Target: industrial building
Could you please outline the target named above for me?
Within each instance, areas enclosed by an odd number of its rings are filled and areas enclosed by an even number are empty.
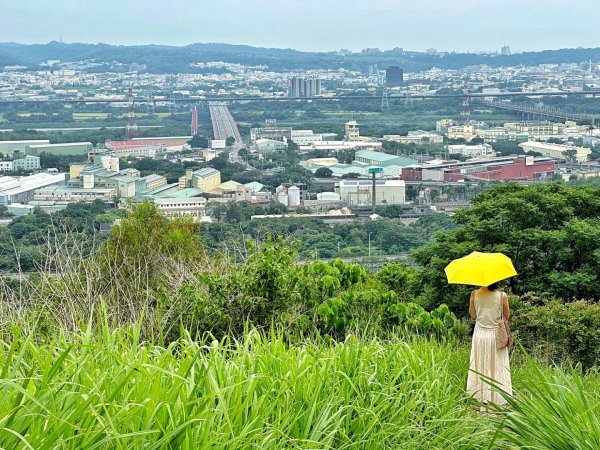
[[[287,144],[281,141],[269,139],[262,138],[256,140],[254,146],[254,150],[260,154],[272,153],[274,152],[283,151],[287,148]]]
[[[259,139],[270,139],[274,140],[283,141],[291,139],[292,135],[292,127],[263,127],[261,128],[250,128],[250,143],[253,144]]]
[[[487,144],[470,145],[462,144],[456,145],[448,145],[447,147],[449,155],[460,155],[470,157],[493,157],[496,155],[491,145]]]
[[[398,66],[391,66],[386,69],[386,86],[391,87],[397,87],[403,85],[403,69]]]
[[[336,187],[336,191],[344,203],[350,206],[372,206],[373,183],[372,180],[360,179],[346,179],[340,181]],[[375,200],[375,205],[400,205],[405,203],[405,182],[402,180],[396,180],[376,179]]]
[[[35,190],[34,200],[39,201],[75,202],[92,202],[96,200],[100,200],[106,202],[110,202],[119,197],[119,190],[116,188],[90,188],[82,187],[78,188],[63,186],[49,186]]]
[[[443,136],[436,133],[428,132],[421,130],[417,130],[413,131],[409,131],[406,136],[396,135],[384,135],[383,138],[384,141],[392,141],[397,142],[403,144],[414,144],[418,145],[436,143],[443,143]]]
[[[589,156],[592,152],[590,148],[579,147],[572,144],[556,144],[544,142],[530,141],[519,144],[525,153],[531,151],[540,153],[545,156],[556,159],[565,160],[571,159],[579,163],[587,161]],[[568,154],[572,152],[572,156]]]
[[[188,187],[199,189],[202,192],[212,193],[217,194],[219,186],[221,183],[221,175],[219,171],[213,168],[205,168],[194,171],[192,170],[187,170],[185,175],[179,178],[179,182],[178,184],[181,189]]]
[[[406,181],[461,182],[465,180],[476,180],[501,181],[516,180],[529,181],[545,179],[552,176],[556,169],[555,162],[548,158],[538,158],[530,156],[514,156],[475,160],[464,162],[452,161],[429,164],[414,165],[402,169],[402,179]]]
[[[0,171],[29,171],[27,172],[38,170],[40,169],[40,158],[36,156],[26,155],[27,156],[9,161],[0,161]]]
[[[401,166],[411,165],[417,163],[417,161],[413,159],[400,156],[391,155],[386,153],[367,150],[360,150],[355,153],[355,162],[374,166],[385,167],[394,165]]]
[[[43,153],[59,156],[87,156],[93,149],[93,145],[89,142],[77,142],[73,143],[49,144],[43,144],[27,145],[23,151],[25,154],[29,155],[38,156]]]
[[[0,176],[0,206],[6,206],[15,203],[25,203],[33,198],[36,190],[47,186],[64,184],[65,180],[65,174],[61,173],[40,173],[29,176],[21,177]]]
[[[50,140],[21,140],[17,141],[0,141],[0,152],[4,155],[12,155],[15,151],[24,152],[27,146],[36,145],[46,145],[50,144]]]
[[[120,157],[154,157],[161,154],[172,152],[177,152],[191,149],[187,141],[182,139],[162,138],[164,139],[140,139],[125,141],[107,141],[104,146],[108,152],[113,153]]]

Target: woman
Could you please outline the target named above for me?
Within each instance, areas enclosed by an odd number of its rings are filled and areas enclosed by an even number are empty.
[[[476,320],[472,343],[470,359],[470,369],[467,384],[467,392],[476,399],[485,404],[492,403],[503,405],[507,403],[498,390],[486,382],[486,377],[494,380],[495,384],[504,391],[512,396],[512,387],[509,360],[509,348],[496,349],[496,333],[503,314],[507,320],[510,316],[510,312],[507,295],[498,289],[498,283],[492,285],[475,290],[471,293],[469,310],[472,319]]]

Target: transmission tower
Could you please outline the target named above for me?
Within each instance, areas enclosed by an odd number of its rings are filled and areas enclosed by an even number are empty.
[[[411,111],[413,106],[414,106],[414,100],[413,98],[408,91],[405,94],[405,108],[410,111]]]
[[[382,93],[381,109],[381,112],[390,112],[388,94],[387,87],[384,83]]]
[[[150,115],[154,115],[155,111],[155,104],[154,97],[152,92],[149,92],[148,95],[146,112]]]
[[[129,88],[128,101],[128,122],[126,128],[125,139],[131,139],[139,136],[137,125],[135,121],[134,105],[133,98],[132,90],[133,89]]]
[[[464,82],[463,94],[463,99],[461,113],[461,118],[466,121],[470,118],[471,114],[470,107],[470,98],[466,79]]]
[[[194,136],[198,133],[198,112],[196,107],[194,106],[191,111],[191,135]]]

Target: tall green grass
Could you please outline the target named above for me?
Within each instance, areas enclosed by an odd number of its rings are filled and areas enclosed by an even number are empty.
[[[101,330],[59,335],[48,342],[38,342],[15,329],[14,334],[0,341],[0,448],[15,449],[376,449],[595,448],[598,436],[598,405],[600,380],[595,372],[588,375],[542,370],[533,365],[521,365],[514,372],[518,394],[511,403],[512,411],[505,417],[479,415],[471,410],[464,389],[468,365],[468,348],[459,344],[441,343],[420,338],[387,340],[350,338],[340,343],[313,340],[291,345],[277,332],[265,334],[250,329],[242,341],[195,341],[187,335],[165,347],[141,340],[141,326],[113,330],[105,323]]]
[[[509,444],[518,448],[535,450],[548,449],[562,449],[593,450],[600,449],[600,373],[596,368],[584,375],[578,369],[567,371],[558,367],[545,372],[530,359],[521,371],[520,384],[527,387],[517,392],[514,398],[506,397],[509,403],[509,413],[502,412],[496,440],[494,442]]]
[[[47,344],[37,344],[32,339],[18,336],[2,349],[0,360],[0,448],[52,448],[86,449],[109,448],[178,448],[189,449],[300,448],[305,449],[478,448],[490,438],[489,427],[470,411],[464,399],[464,367],[458,370],[451,346],[422,340],[385,342],[350,338],[344,343],[307,342],[303,345],[289,346],[277,332],[265,336],[251,330],[242,342],[197,342],[185,337],[165,348],[148,343],[139,343],[139,330],[111,331],[106,328],[98,337],[89,330],[74,337],[59,336]]]

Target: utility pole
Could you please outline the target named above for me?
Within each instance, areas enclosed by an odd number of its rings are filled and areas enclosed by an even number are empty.
[[[383,167],[372,167],[368,169],[368,173],[372,174],[372,213],[375,214],[376,202],[376,174],[384,173],[382,172],[384,171]]]

